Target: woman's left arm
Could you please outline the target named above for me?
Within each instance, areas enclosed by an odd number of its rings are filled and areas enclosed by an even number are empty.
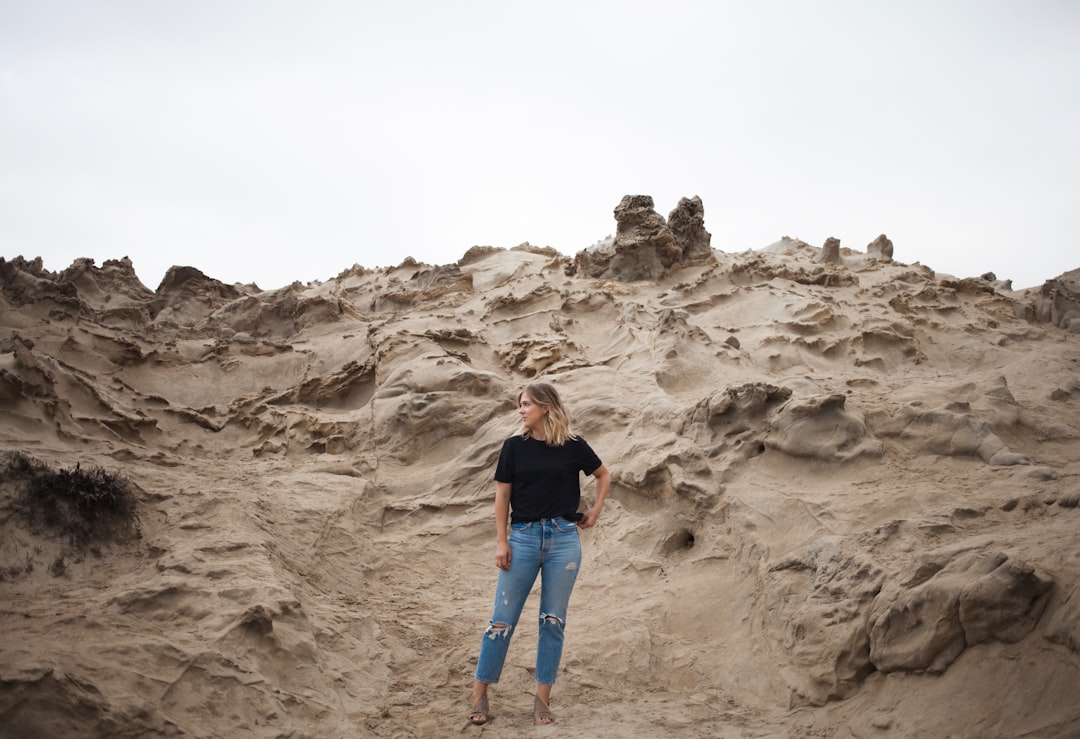
[[[603,463],[593,474],[597,482],[596,500],[592,507],[585,512],[584,517],[579,523],[579,528],[591,528],[596,524],[601,514],[605,500],[609,491],[611,479],[610,473]]]

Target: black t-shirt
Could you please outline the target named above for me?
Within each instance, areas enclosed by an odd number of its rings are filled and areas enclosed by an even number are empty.
[[[518,523],[562,516],[572,520],[580,502],[580,472],[590,475],[602,465],[601,461],[582,437],[569,440],[561,447],[548,446],[545,442],[518,435],[504,441],[495,473],[495,481],[511,484],[511,522]]]

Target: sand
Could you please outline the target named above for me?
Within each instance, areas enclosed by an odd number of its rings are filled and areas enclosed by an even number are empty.
[[[129,261],[77,262],[60,274],[23,259],[0,261],[0,453],[16,452],[56,468],[100,467],[129,479],[137,491],[139,537],[78,546],[22,514],[19,480],[9,475],[0,488],[0,735],[55,737],[515,737],[1080,736],[1080,442],[1080,318],[1073,317],[1076,272],[1023,292],[990,277],[962,279],[844,249],[828,264],[817,247],[785,239],[769,249],[683,260],[651,279],[589,277],[582,262],[539,247],[474,248],[455,265],[348,269],[331,280],[269,291],[218,282],[193,268],[174,269],[155,292],[141,285]],[[530,596],[501,683],[491,690],[493,721],[481,730],[466,723],[467,696],[494,589],[493,469],[499,446],[517,427],[513,398],[525,381],[547,379],[561,390],[576,427],[613,472],[612,494],[598,526],[582,533],[584,561],[570,608],[566,653],[553,697],[556,728],[531,726],[537,595]]]

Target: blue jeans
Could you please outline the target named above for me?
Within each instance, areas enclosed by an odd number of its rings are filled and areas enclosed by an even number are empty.
[[[548,685],[554,685],[562,653],[567,607],[581,562],[581,551],[577,525],[562,518],[552,518],[534,522],[511,524],[508,536],[511,553],[510,569],[499,571],[493,615],[483,637],[475,677],[480,682],[495,683],[499,680],[512,634],[537,575],[541,573],[541,590],[536,671],[536,682]]]

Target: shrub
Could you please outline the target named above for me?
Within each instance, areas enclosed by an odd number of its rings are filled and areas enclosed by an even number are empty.
[[[39,461],[18,453],[8,454],[7,471],[9,477],[23,479],[24,485],[19,499],[32,525],[41,525],[67,536],[74,546],[81,548],[98,541],[125,541],[139,536],[138,520],[134,487],[126,478],[97,467],[84,470],[78,463],[74,468],[54,470]]]

